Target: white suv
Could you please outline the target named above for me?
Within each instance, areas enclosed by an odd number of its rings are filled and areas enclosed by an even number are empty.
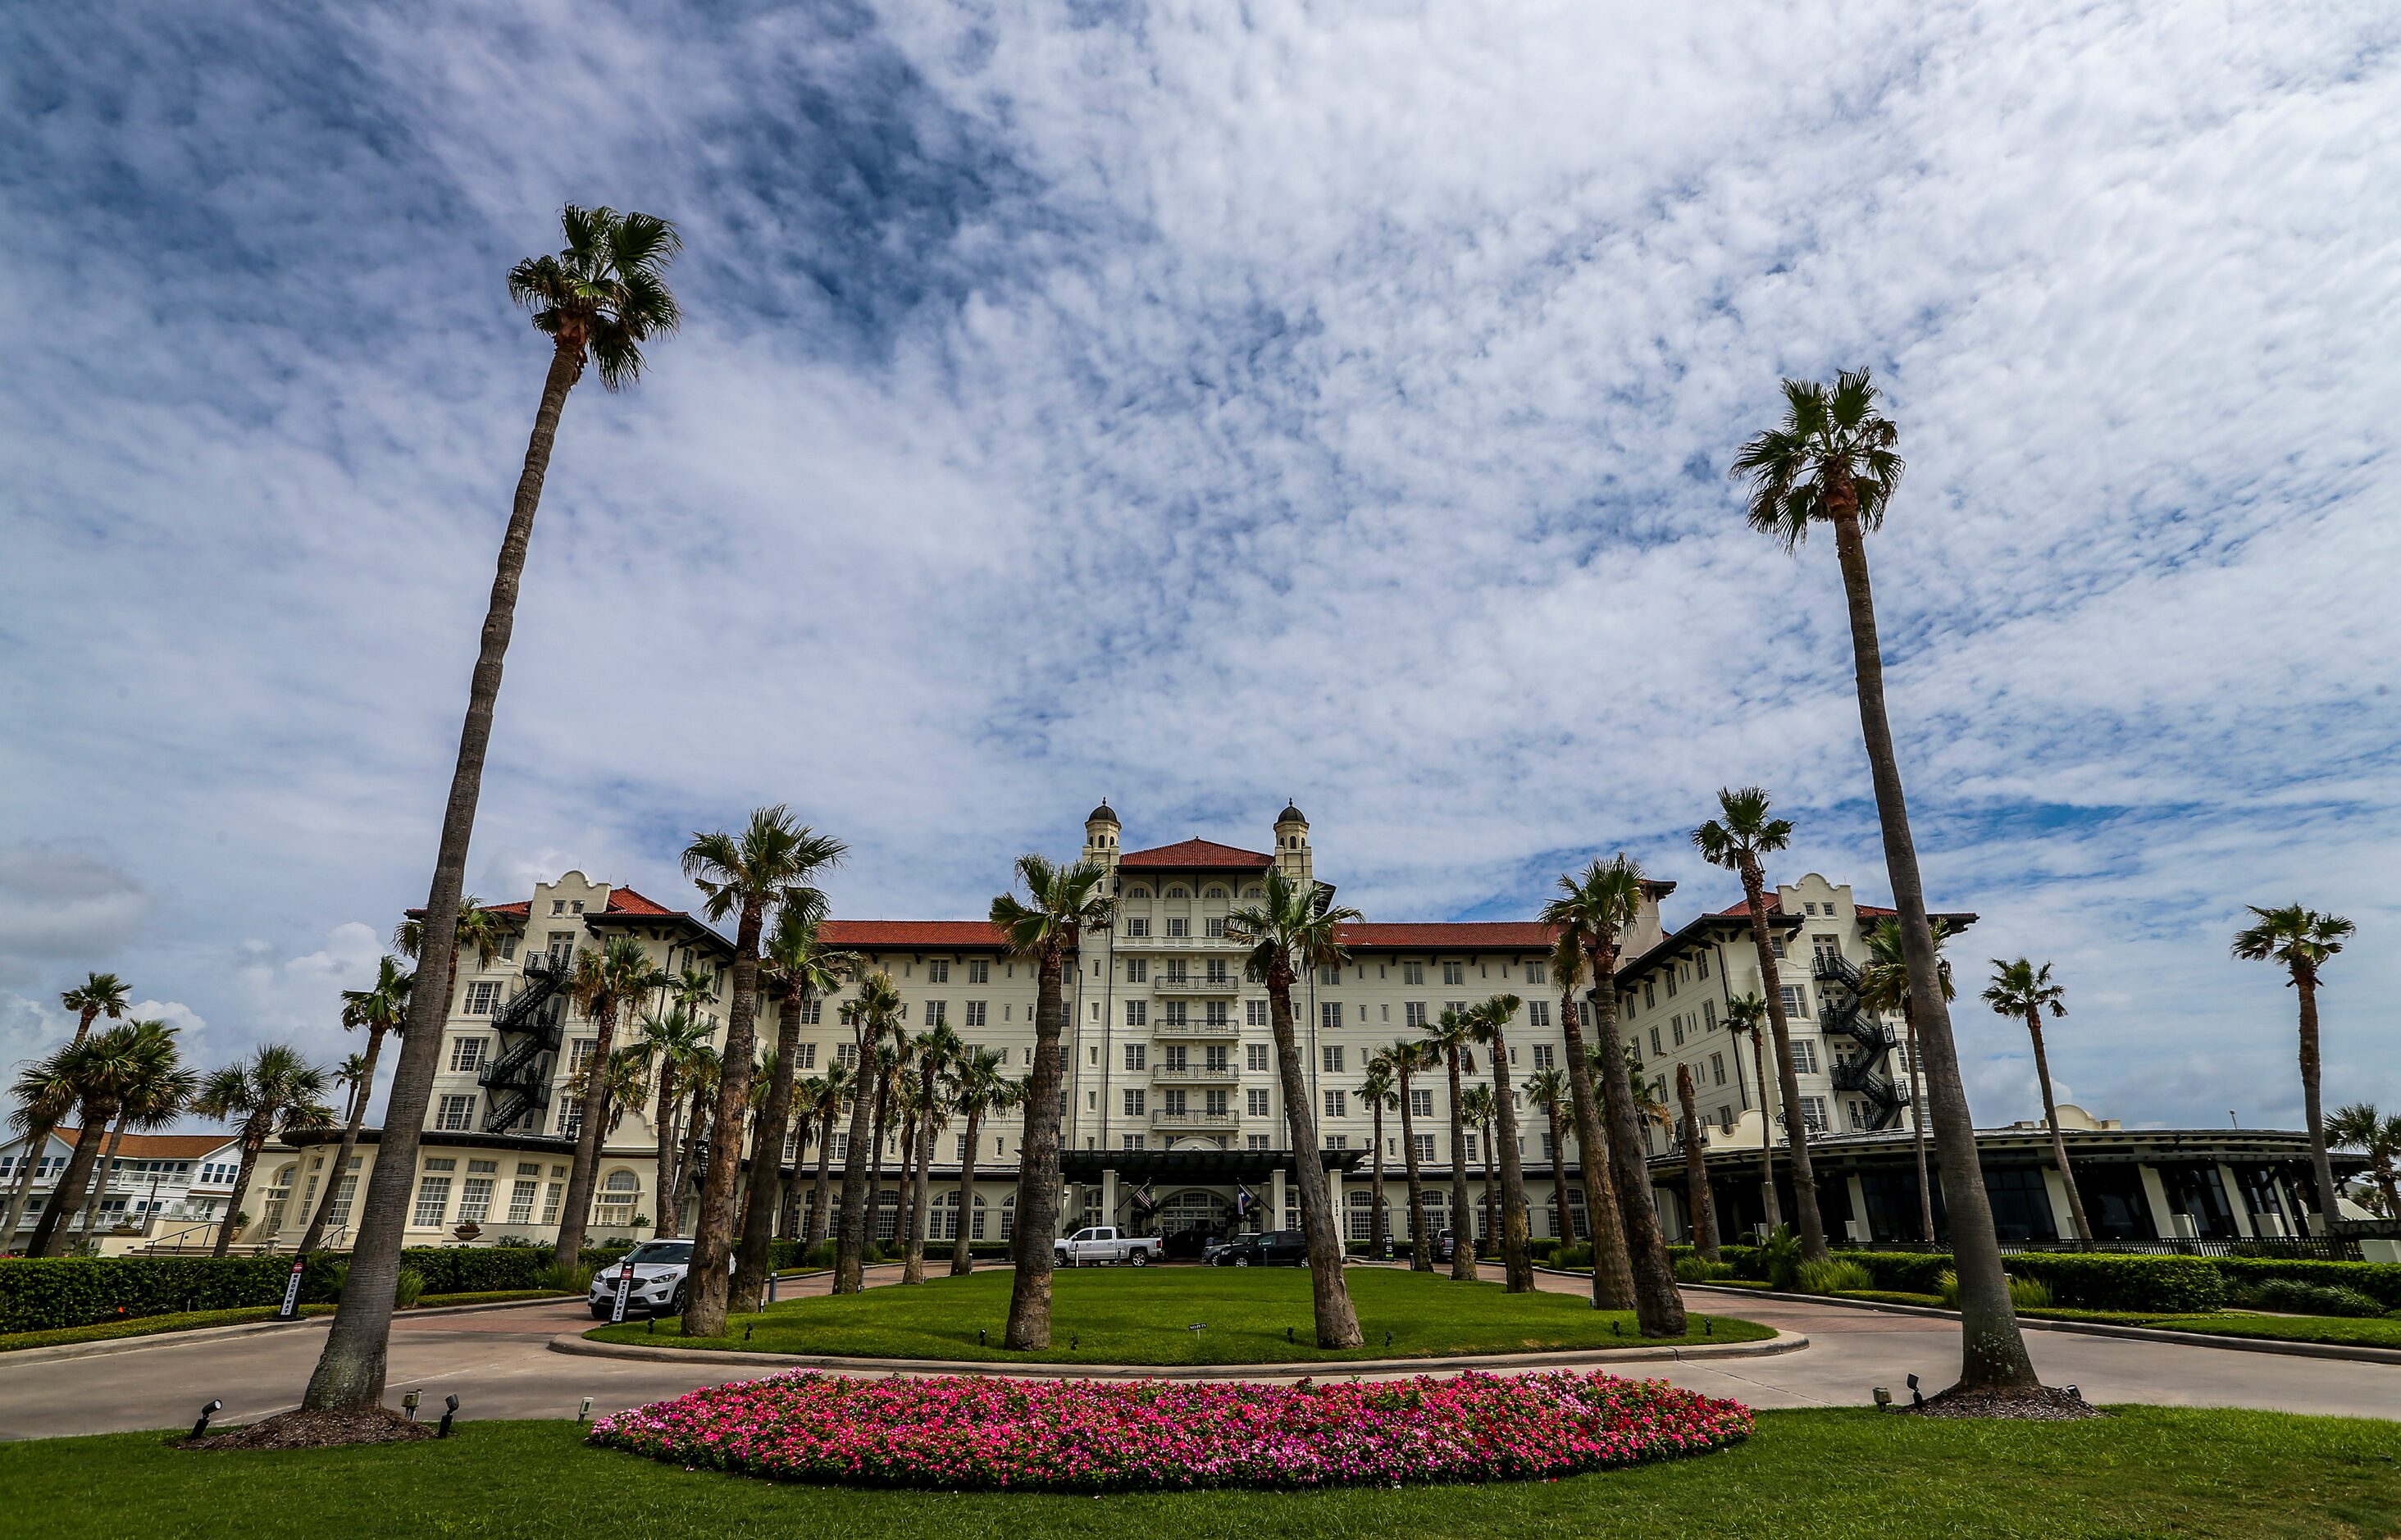
[[[684,1305],[686,1282],[693,1244],[688,1240],[654,1240],[637,1246],[628,1256],[596,1271],[587,1301],[594,1319],[607,1321],[613,1314],[616,1286],[625,1260],[634,1263],[634,1281],[627,1299],[626,1315],[680,1315]]]

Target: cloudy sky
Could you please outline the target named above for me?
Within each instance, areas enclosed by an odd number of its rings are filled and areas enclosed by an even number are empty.
[[[680,843],[778,800],[854,846],[832,892],[846,915],[978,914],[1022,849],[1070,852],[1104,793],[1141,844],[1201,834],[1257,847],[1287,795],[1311,815],[1321,871],[1377,918],[1523,916],[1564,866],[1621,846],[1681,884],[1671,919],[1736,896],[1685,841],[1720,784],[1765,783],[1802,831],[1790,860],[1885,898],[1831,547],[1788,555],[1744,529],[1727,460],[1774,412],[1777,377],[1875,369],[1912,466],[1873,556],[1905,770],[1935,899],[1984,915],[1966,951],[2053,958],[2071,996],[2052,1060],[2068,1096],[2138,1123],[2298,1122],[2290,991],[2225,954],[2243,902],[2309,901],[2359,921],[2326,1000],[2329,1097],[2401,1103],[2396,1036],[2396,428],[2401,361],[2401,15],[2380,4],[1807,6],[1029,4],[607,5],[191,7],[163,0],[0,16],[0,1057],[12,1064],[67,1029],[56,993],[91,967],[116,969],[212,1063],[274,1038],[336,1054],[336,991],[365,979],[399,909],[422,899],[489,570],[546,358],[500,282],[511,261],[556,244],[561,201],[608,202],[677,219],[686,324],[634,390],[571,398],[533,546],[469,875],[494,901],[569,865],[681,904]],[[2036,1109],[2023,1034],[1975,1007],[1959,1012],[1980,1122]]]

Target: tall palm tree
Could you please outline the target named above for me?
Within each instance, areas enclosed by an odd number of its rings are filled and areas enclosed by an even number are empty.
[[[1550,964],[1550,979],[1558,991],[1570,1095],[1593,1253],[1592,1298],[1595,1308],[1618,1311],[1634,1309],[1636,1295],[1628,1247],[1594,1084],[1577,996],[1585,979],[1586,956],[1576,923],[1559,917],[1570,913],[1556,901],[1544,910],[1544,920],[1558,928]],[[1564,1182],[1565,1147],[1560,1145],[1558,1170]],[[1566,1203],[1563,1184],[1560,1194],[1563,1216]]]
[[[2320,1091],[2320,1039],[2317,997],[2324,964],[2340,952],[2356,927],[2345,917],[2315,912],[2297,903],[2271,909],[2246,905],[2257,922],[2236,934],[2231,950],[2236,959],[2271,962],[2285,969],[2298,1000],[2300,1068],[2304,1096],[2305,1118],[2321,1214],[2329,1226],[2338,1216],[2337,1189],[2328,1157]]]
[[[776,1045],[768,1095],[761,1111],[757,1150],[750,1171],[750,1189],[730,1294],[730,1310],[746,1313],[757,1311],[770,1272],[781,1156],[791,1120],[793,1084],[803,1017],[813,1004],[836,992],[861,961],[855,954],[830,945],[822,936],[827,906],[820,896],[808,902],[787,902],[781,910],[761,965],[768,992],[778,1003]],[[797,1190],[799,1151],[791,1185]]]
[[[644,365],[641,343],[673,331],[680,316],[662,275],[680,246],[674,226],[652,215],[568,205],[561,213],[565,249],[517,263],[506,279],[511,297],[533,311],[533,325],[552,340],[553,352],[498,560],[423,918],[434,936],[450,934],[458,915],[484,765],[530,536],[565,399],[589,361],[597,362],[603,387],[613,392],[636,379]],[[302,1404],[305,1410],[372,1409],[381,1402],[390,1323],[410,1189],[453,983],[447,954],[423,961],[387,1107],[381,1141],[350,1258],[350,1284]]]
[[[1702,1257],[1713,1262],[1719,1259],[1719,1239],[1708,1181],[1694,1082],[1689,1066],[1680,1061],[1676,1067],[1676,1089],[1681,1110],[1681,1141],[1686,1167],[1686,1202],[1690,1213],[1693,1242]]]
[[[1389,1051],[1381,1051],[1368,1057],[1360,1093],[1371,1115],[1371,1195],[1368,1257],[1379,1261],[1388,1255],[1389,1221],[1385,1182],[1383,1119],[1394,1097],[1395,1073]]]
[[[875,1049],[876,1089],[871,1127],[869,1172],[870,1204],[861,1218],[870,1228],[869,1238],[880,1244],[885,1162],[890,1148],[890,1131],[895,1111],[903,1104],[911,1088],[906,1079],[906,1060],[902,1051],[906,1032],[895,1022],[889,1038]],[[895,1193],[896,1221],[899,1197]],[[899,1232],[896,1222],[896,1241]]]
[[[1227,917],[1227,938],[1251,948],[1245,961],[1246,977],[1267,987],[1283,1105],[1299,1192],[1300,1217],[1311,1275],[1316,1339],[1324,1349],[1362,1346],[1364,1339],[1343,1274],[1345,1251],[1322,1157],[1309,1086],[1298,1047],[1292,1001],[1292,988],[1306,969],[1338,967],[1350,955],[1338,940],[1341,926],[1363,918],[1358,910],[1332,905],[1332,889],[1312,881],[1297,883],[1277,867],[1266,873],[1262,900],[1232,912]]]
[[[1922,1066],[1915,1014],[1910,1002],[1908,969],[1899,919],[1887,917],[1868,931],[1869,965],[1862,969],[1859,994],[1863,1007],[1881,1012],[1900,1011],[1903,1018],[1912,1079],[1912,1137],[1920,1205],[1921,1239],[1930,1246],[1936,1236],[1925,1133],[1928,1122],[1922,1083]],[[1936,918],[1929,925],[1938,955],[1938,979],[1945,1003],[1955,997],[1951,964],[1939,954],[1952,933],[1947,923]]]
[[[679,1237],[681,1230],[680,1197],[677,1173],[678,1116],[686,1088],[683,1079],[697,1052],[707,1047],[711,1029],[679,1001],[662,1013],[654,1011],[644,1015],[635,1027],[633,1048],[639,1050],[651,1076],[654,1097],[652,1116],[658,1212],[654,1235],[662,1239]]]
[[[1766,891],[1762,858],[1788,848],[1794,828],[1789,820],[1770,817],[1770,801],[1766,791],[1756,786],[1718,792],[1722,816],[1694,830],[1692,839],[1705,860],[1737,873],[1743,887],[1755,958],[1761,974],[1781,1101],[1787,1110],[1786,1132],[1799,1232],[1804,1259],[1820,1262],[1828,1258],[1828,1244],[1815,1182],[1805,1121],[1796,1112],[1802,1107],[1777,955],[1768,930]]]
[[[681,1114],[681,1127],[674,1183],[666,1204],[678,1213],[679,1229],[686,1198],[691,1195],[693,1176],[698,1168],[699,1153],[707,1131],[708,1116],[716,1105],[721,1058],[713,1042],[705,1041],[695,1047],[679,1073],[688,1087],[686,1105]]]
[[[1479,1083],[1467,1088],[1462,1098],[1465,1116],[1482,1135],[1484,1171],[1479,1204],[1482,1236],[1474,1250],[1480,1256],[1481,1242],[1498,1234],[1497,1198],[1494,1165],[1494,1096],[1490,1085]]]
[[[127,1086],[138,1068],[138,1038],[131,1024],[123,1024],[94,1035],[66,1050],[65,1073],[73,1087],[79,1125],[71,1155],[28,1246],[28,1255],[38,1258],[62,1254],[68,1244],[66,1220],[79,1210]]]
[[[957,1217],[949,1271],[952,1276],[966,1275],[973,1271],[970,1240],[975,1195],[975,1177],[981,1131],[985,1117],[1014,1106],[1022,1084],[1005,1076],[1006,1055],[999,1051],[979,1048],[961,1055],[953,1067],[951,1078],[953,1104],[966,1121],[960,1180],[957,1191]]]
[[[1811,381],[1786,379],[1783,420],[1744,444],[1730,473],[1749,481],[1749,526],[1796,551],[1815,523],[1832,525],[1846,599],[1860,719],[1895,906],[1899,912],[1913,997],[1918,1001],[1919,1028],[1963,1317],[1961,1394],[2025,1392],[2040,1385],[2016,1322],[1981,1167],[1947,1007],[1939,995],[1937,957],[1885,699],[1882,662],[1864,536],[1879,526],[1903,471],[1895,425],[1879,411],[1868,370],[1844,371],[1831,389]]]
[[[2093,1237],[2059,1125],[2053,1087],[2049,1070],[2041,1020],[2046,1009],[2054,1019],[2065,1017],[2064,987],[2051,982],[2051,965],[2047,961],[2038,968],[2024,957],[2011,961],[1991,958],[1994,973],[1982,997],[1996,1014],[2024,1021],[2031,1038],[2046,1122],[2051,1134],[2053,1158],[2067,1196],[2077,1240],[2090,1242]]]
[[[1507,1292],[1530,1292],[1535,1289],[1527,1195],[1518,1148],[1519,1139],[1506,1036],[1507,1024],[1525,1004],[1520,997],[1502,992],[1470,1011],[1472,1036],[1490,1049],[1493,1102],[1497,1121],[1502,1202],[1501,1241]]]
[[[2368,1156],[2368,1176],[2377,1188],[2386,1219],[2401,1218],[2401,1113],[2381,1116],[2372,1104],[2354,1104],[2339,1108],[2326,1120],[2326,1138],[2333,1147],[2360,1148]]]
[[[1453,1235],[1449,1271],[1454,1281],[1475,1281],[1476,1246],[1469,1185],[1466,1132],[1469,1112],[1462,1087],[1461,1053],[1472,1039],[1468,1012],[1455,1008],[1447,1008],[1424,1026],[1427,1056],[1444,1066],[1447,1074],[1451,1183],[1450,1207]]]
[[[793,821],[784,804],[756,810],[741,833],[698,832],[682,856],[683,872],[703,895],[705,914],[713,921],[736,920],[731,1002],[692,1259],[692,1280],[680,1330],[688,1337],[720,1337],[729,1304],[729,1267],[747,1093],[754,1063],[761,943],[770,911],[783,906],[823,907],[814,882],[846,854],[844,843]]]
[[[189,1106],[200,1117],[238,1125],[240,1154],[233,1192],[245,1193],[257,1157],[270,1134],[282,1136],[330,1127],[334,1116],[324,1101],[326,1074],[288,1045],[269,1044],[259,1047],[247,1058],[207,1074]],[[234,1239],[237,1216],[230,1202],[212,1255],[225,1256]]]
[[[938,1121],[948,1121],[947,1086],[953,1071],[967,1046],[947,1024],[937,1023],[914,1041],[914,1055],[917,1084],[914,1173],[909,1201],[909,1218],[905,1237],[903,1284],[923,1284],[925,1277],[925,1255],[928,1217],[928,1174]]]
[[[608,1069],[616,1052],[615,1030],[620,1012],[637,1004],[642,996],[671,982],[637,938],[628,935],[611,938],[601,948],[577,951],[566,987],[572,1004],[594,1024],[595,1033],[586,1068],[601,1071],[581,1077],[581,1116],[556,1243],[554,1262],[561,1268],[575,1268],[582,1254],[603,1140],[612,1128],[608,1107],[614,1084]]]
[[[396,958],[388,955],[379,959],[377,980],[366,988],[342,991],[341,1024],[346,1031],[364,1027],[367,1033],[367,1046],[353,1078],[345,1066],[344,1076],[354,1090],[345,1115],[345,1129],[324,1188],[298,1248],[304,1255],[315,1251],[322,1241],[337,1201],[346,1202],[342,1189],[371,1098],[373,1078],[385,1037],[405,1025],[415,975],[401,969]]]
[[[80,1228],[85,1236],[93,1234],[109,1177],[116,1171],[123,1136],[130,1128],[150,1131],[167,1127],[179,1121],[197,1088],[198,1074],[181,1065],[173,1028],[159,1021],[146,1020],[127,1024],[133,1037],[130,1061],[121,1085],[116,1120],[99,1162],[98,1175],[86,1192]]]
[[[477,956],[479,969],[488,969],[497,958],[513,922],[472,895],[462,896],[451,931],[451,943],[444,949],[452,983],[456,984],[456,958],[462,953],[472,953]],[[424,918],[421,914],[405,916],[393,932],[391,943],[395,952],[414,962],[423,962]]]
[[[1740,1045],[1746,1038],[1749,1040],[1753,1061],[1753,1080],[1760,1087],[1762,1121],[1760,1155],[1763,1229],[1770,1233],[1782,1226],[1780,1202],[1773,1169],[1773,1135],[1775,1110],[1769,1090],[1771,1082],[1765,1072],[1765,1045],[1768,1034],[1766,1004],[1760,995],[1754,992],[1729,998],[1726,1025],[1736,1045],[1738,1076]]]
[[[1585,955],[1588,999],[1594,1015],[1595,1039],[1589,1051],[1600,1067],[1600,1101],[1607,1113],[1606,1143],[1633,1281],[1635,1311],[1640,1331],[1647,1336],[1681,1336],[1686,1317],[1651,1198],[1648,1167],[1616,1022],[1617,988],[1615,978],[1624,934],[1640,917],[1646,884],[1640,865],[1622,852],[1607,862],[1595,860],[1582,878],[1560,877],[1561,895],[1545,909],[1544,918],[1574,935]],[[1577,1056],[1571,1052],[1571,1072],[1578,1074]]]
[[[898,990],[888,974],[878,970],[861,979],[857,996],[844,1004],[842,1015],[853,1029],[857,1079],[850,1093],[852,1110],[841,1209],[843,1222],[832,1287],[834,1293],[856,1293],[863,1286],[862,1266],[864,1251],[871,1236],[880,1192],[869,1195],[870,1160],[880,1165],[880,1107],[889,1092],[879,1073],[885,1035],[899,1030],[901,1004]]]
[[[1411,1234],[1411,1271],[1422,1272],[1433,1272],[1420,1161],[1414,1128],[1411,1075],[1430,1066],[1422,1041],[1402,1038],[1387,1046],[1381,1054],[1391,1062],[1396,1080],[1402,1118],[1405,1168]]]
[[[331,1082],[343,1093],[342,1117],[346,1121],[355,1114],[371,1093],[373,1066],[365,1053],[353,1052],[347,1055],[332,1072]]]
[[[820,1132],[817,1160],[804,1241],[813,1245],[827,1239],[830,1227],[830,1162],[835,1142],[833,1136],[834,1121],[851,1103],[855,1075],[850,1066],[837,1061],[807,1082],[813,1116]]]
[[[1062,1040],[1066,1019],[1065,970],[1085,932],[1104,929],[1113,922],[1114,901],[1104,893],[1105,872],[1091,860],[1062,868],[1034,853],[1020,858],[1015,872],[1029,894],[1024,901],[1008,892],[994,898],[988,916],[1013,954],[1035,969],[1037,983],[1035,1060],[1024,1107],[1016,1222],[1013,1233],[1014,1273],[1004,1344],[1016,1351],[1048,1347],[1050,1338],[1051,1268],[1060,1199],[1059,1142],[1064,1094]]]
[[[1569,1243],[1574,1239],[1564,1174],[1564,1119],[1571,1094],[1564,1072],[1555,1066],[1535,1071],[1524,1083],[1523,1089],[1528,1098],[1544,1110],[1548,1126],[1557,1235]]]
[[[104,1014],[113,1022],[121,1019],[128,1008],[128,988],[116,973],[89,972],[85,983],[69,988],[61,995],[62,1004],[77,1014],[77,1025],[71,1046],[80,1046],[86,1039],[95,1020]]]
[[[24,1150],[4,1223],[0,1225],[0,1255],[8,1254],[27,1204],[29,1192],[53,1130],[76,1107],[75,1057],[80,1045],[64,1045],[43,1059],[22,1065],[9,1093],[16,1107],[9,1117],[10,1131],[24,1139]]]

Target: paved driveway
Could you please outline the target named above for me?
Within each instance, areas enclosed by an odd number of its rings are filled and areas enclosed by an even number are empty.
[[[254,1336],[196,1341],[50,1364],[0,1363],[0,1438],[185,1426],[207,1399],[224,1399],[223,1422],[248,1421],[295,1405],[322,1345],[325,1328],[322,1318]],[[388,1401],[422,1387],[429,1409],[455,1392],[465,1418],[571,1417],[587,1394],[599,1413],[751,1375],[737,1366],[651,1364],[552,1354],[550,1337],[591,1326],[582,1304],[545,1302],[474,1313],[398,1318],[392,1330]],[[1749,1317],[1808,1335],[1813,1345],[1798,1353],[1723,1361],[1629,1366],[1629,1371],[1764,1408],[1866,1404],[1873,1384],[1887,1384],[1900,1395],[1906,1372],[1918,1371],[1929,1391],[1948,1383],[1957,1363],[1958,1327],[1947,1320],[1885,1314],[1825,1305],[1693,1294],[1695,1308]],[[2028,1343],[2047,1381],[2078,1383],[2090,1400],[2223,1406],[2401,1418],[2401,1368],[2032,1331]],[[1576,1292],[1577,1280],[1543,1275],[1544,1288]],[[875,1269],[871,1283],[890,1282],[897,1269]],[[798,1291],[821,1291],[825,1283],[810,1279]]]

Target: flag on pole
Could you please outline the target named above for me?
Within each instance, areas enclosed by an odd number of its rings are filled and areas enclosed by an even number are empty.
[[[1246,1186],[1238,1182],[1236,1203],[1238,1217],[1246,1217],[1255,1200]]]

